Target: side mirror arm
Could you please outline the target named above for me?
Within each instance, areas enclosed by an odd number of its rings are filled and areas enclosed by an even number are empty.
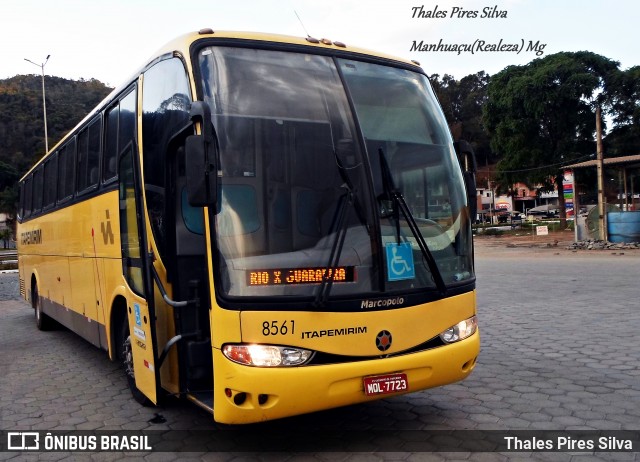
[[[477,163],[475,154],[470,144],[467,141],[461,140],[454,143],[454,148],[458,158],[463,174],[471,218],[474,221],[477,213],[477,200],[476,181]]]
[[[211,112],[207,103],[203,101],[193,101],[191,107],[190,115],[193,123],[201,126],[201,134],[188,136],[185,143],[187,189],[189,204],[197,207],[210,206],[217,206],[218,199],[217,189],[218,183],[217,179],[218,173],[218,156],[219,150],[216,133],[212,123]]]

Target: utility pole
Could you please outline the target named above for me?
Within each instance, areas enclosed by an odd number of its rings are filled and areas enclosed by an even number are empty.
[[[48,148],[47,118],[46,105],[45,91],[44,68],[50,57],[48,54],[46,58],[42,64],[38,64],[28,59],[24,58],[24,60],[33,64],[41,68],[42,84],[43,111],[44,117],[44,122],[45,144],[45,149],[46,149],[45,153],[48,153],[49,149]]]
[[[596,109],[596,130],[597,152],[597,172],[598,194],[598,203],[600,239],[607,241],[608,239],[606,225],[606,207],[604,191],[603,164],[603,149],[602,138],[601,115],[601,109],[599,104]]]
[[[489,208],[490,224],[493,225],[493,216],[495,208],[495,196],[492,188],[491,187],[491,181],[488,176],[487,181],[487,185],[489,189],[491,196],[491,200],[489,203]]]

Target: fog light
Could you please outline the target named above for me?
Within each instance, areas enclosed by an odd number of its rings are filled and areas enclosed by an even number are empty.
[[[312,351],[299,348],[252,344],[248,345],[227,344],[223,346],[222,351],[225,356],[232,361],[240,364],[261,367],[296,366],[304,364],[310,360],[313,354]]]
[[[441,340],[446,343],[453,343],[467,338],[476,332],[477,328],[477,316],[472,316],[472,317],[462,321],[442,332],[440,335]]]
[[[281,355],[278,347],[273,346],[255,345],[249,345],[248,349],[251,361],[253,365],[263,367],[273,367],[281,365],[282,361]]]
[[[309,360],[312,352],[308,350],[301,349],[295,348],[284,348],[281,350],[282,358],[282,365],[296,365],[303,364]]]

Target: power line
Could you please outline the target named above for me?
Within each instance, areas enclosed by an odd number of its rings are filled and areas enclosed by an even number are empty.
[[[489,173],[497,173],[495,172],[504,173],[518,173],[539,170],[546,169],[563,165],[566,165],[568,161],[564,161],[557,163],[543,166],[524,169],[510,170],[501,170],[493,169],[485,168],[487,169],[478,168],[478,172],[482,171]],[[588,155],[584,156],[574,159],[572,159],[571,162],[575,162],[587,159],[593,158],[593,154]]]

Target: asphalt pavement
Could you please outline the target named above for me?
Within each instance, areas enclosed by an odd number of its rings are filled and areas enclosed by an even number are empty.
[[[442,452],[437,443],[426,443],[420,439],[430,432],[466,431],[501,432],[539,430],[563,432],[584,430],[627,431],[640,436],[640,314],[639,289],[640,255],[533,250],[489,248],[477,253],[478,311],[482,342],[478,364],[470,377],[463,382],[403,396],[262,424],[241,431],[213,423],[210,415],[179,399],[169,399],[160,407],[141,407],[131,399],[119,365],[108,360],[107,355],[66,330],[37,331],[32,309],[19,298],[16,273],[0,275],[0,431],[23,430],[112,430],[151,431],[173,441],[174,445],[160,445],[148,452],[30,452],[0,452],[0,460],[260,460],[441,460],[502,461],[518,459],[583,461],[590,460],[640,460],[637,444],[632,452],[486,452],[468,451]],[[316,439],[307,450],[255,446],[250,439],[274,433],[296,437],[306,432]],[[183,438],[191,433],[218,435],[220,447],[197,447],[194,452],[180,452],[191,448]],[[341,440],[332,443],[327,436]]]

